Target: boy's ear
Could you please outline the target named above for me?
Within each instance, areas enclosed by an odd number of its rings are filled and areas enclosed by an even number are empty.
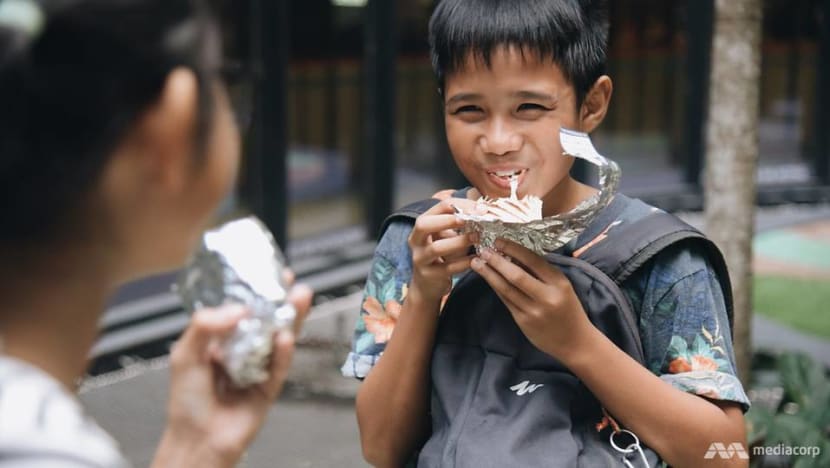
[[[580,117],[581,130],[586,133],[589,133],[596,129],[603,120],[607,112],[613,90],[613,85],[611,79],[606,75],[599,77],[584,98],[580,111]]]
[[[184,187],[192,172],[191,168],[198,104],[199,84],[194,72],[184,68],[175,68],[167,77],[162,91],[157,101],[138,119],[137,130],[140,137],[142,163],[152,182],[159,184],[167,190],[179,191]]]

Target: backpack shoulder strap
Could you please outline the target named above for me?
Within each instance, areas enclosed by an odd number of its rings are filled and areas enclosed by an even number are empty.
[[[379,236],[383,235],[391,223],[396,221],[413,220],[441,201],[434,198],[430,198],[415,202],[398,209],[385,218],[380,229]]]
[[[672,215],[662,211],[656,211],[639,220],[610,231],[606,238],[581,254],[579,258],[596,266],[620,285],[647,262],[667,247],[681,243],[690,243],[701,249],[715,272],[721,287],[731,330],[733,326],[733,303],[731,285],[725,261],[722,254],[716,245],[698,230]]]

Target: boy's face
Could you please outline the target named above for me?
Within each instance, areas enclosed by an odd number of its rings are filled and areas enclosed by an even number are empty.
[[[506,197],[510,195],[509,175],[517,173],[519,182],[518,196],[534,195],[543,199],[546,217],[574,198],[575,182],[568,176],[574,158],[563,156],[559,138],[560,127],[589,131],[596,125],[589,120],[581,119],[577,108],[574,88],[553,61],[540,61],[534,54],[526,53],[524,57],[518,49],[503,47],[493,51],[490,67],[470,57],[465,66],[445,78],[445,123],[448,142],[456,163],[468,180],[484,195],[491,197]]]

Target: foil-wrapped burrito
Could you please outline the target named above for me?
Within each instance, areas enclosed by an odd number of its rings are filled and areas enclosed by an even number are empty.
[[[578,204],[575,208],[568,212],[544,218],[542,216],[542,201],[537,197],[527,193],[521,200],[517,196],[517,180],[515,176],[511,179],[511,197],[496,199],[483,198],[477,201],[485,214],[476,214],[457,211],[456,216],[465,221],[464,233],[475,232],[479,234],[479,243],[476,247],[478,251],[484,248],[493,248],[496,240],[502,238],[516,242],[540,255],[553,251],[566,244],[583,232],[599,212],[607,206],[616,194],[621,172],[617,163],[604,157],[597,152],[587,134],[562,128],[559,136],[564,155],[583,159],[597,166],[599,170],[599,192]]]
[[[204,233],[200,245],[179,277],[175,287],[186,309],[192,312],[198,309],[232,303],[242,304],[249,310],[249,314],[239,322],[235,331],[223,344],[222,364],[235,385],[241,387],[263,382],[269,377],[266,367],[273,348],[273,336],[275,332],[292,325],[296,312],[292,304],[287,301],[288,289],[284,276],[285,260],[273,237],[264,224],[254,216],[231,221]]]

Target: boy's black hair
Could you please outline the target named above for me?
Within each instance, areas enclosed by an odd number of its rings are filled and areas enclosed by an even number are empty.
[[[199,105],[196,128],[197,146],[201,152],[209,126],[212,104],[210,84],[222,58],[218,28],[200,0],[23,0],[0,0],[0,10],[6,1],[23,3],[41,19],[34,22],[5,18],[0,24],[0,215],[3,219],[0,235],[0,247],[7,249],[23,244],[37,244],[69,235],[80,220],[78,215],[115,147],[138,117],[159,98],[169,73],[177,66],[193,69],[199,82]]]
[[[606,2],[602,0],[442,0],[435,9],[429,24],[429,41],[433,68],[439,83],[439,89],[443,92],[446,77],[463,67],[470,53],[489,67],[492,53],[501,46],[516,46],[524,53],[536,54],[540,59],[552,59],[575,88],[578,108],[597,79],[606,72],[608,25]]]

